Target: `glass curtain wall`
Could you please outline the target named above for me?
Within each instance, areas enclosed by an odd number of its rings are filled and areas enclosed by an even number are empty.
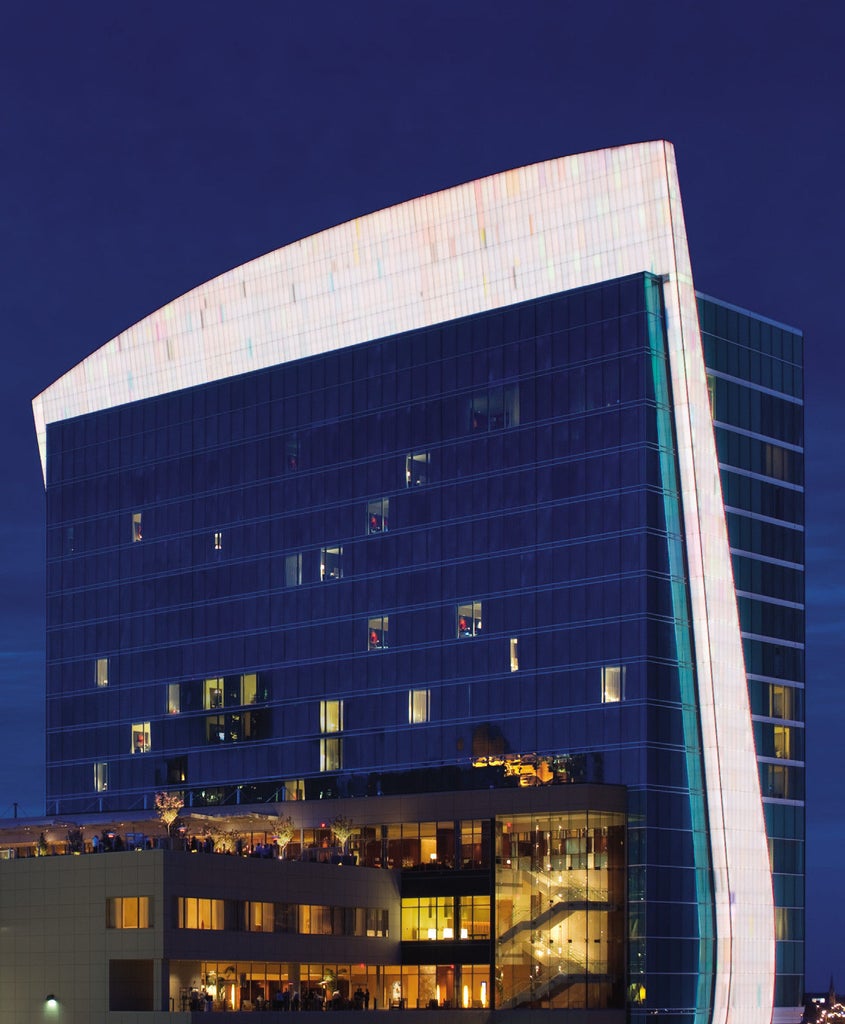
[[[804,765],[805,761],[804,666],[804,473],[803,338],[798,331],[699,295],[698,302],[746,664],[746,668],[772,867],[776,914],[777,966],[775,1005],[796,1008],[803,1000],[804,942]]]
[[[523,816],[497,821],[496,908],[496,974],[497,1006],[504,1008],[604,1008],[619,1005],[625,985],[626,955],[626,864],[624,816],[618,815],[557,815],[546,817]]]

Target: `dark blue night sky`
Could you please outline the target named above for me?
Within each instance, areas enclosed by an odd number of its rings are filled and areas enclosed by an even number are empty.
[[[667,138],[676,145],[696,287],[709,294],[803,329],[806,337],[808,576],[808,988],[825,988],[830,974],[845,986],[845,934],[838,921],[845,906],[845,787],[842,782],[845,711],[839,668],[845,594],[842,531],[845,350],[841,338],[845,67],[845,11],[833,0],[751,0],[723,3],[533,0],[416,0],[307,4],[183,0],[174,4],[53,3],[7,6],[0,25],[0,294],[4,371],[0,377],[2,505],[0,509],[0,678],[5,712],[0,723],[0,815],[43,813],[44,499],[29,401],[62,373],[124,328],[201,282],[260,254],[352,217],[486,174],[550,157],[654,138]]]

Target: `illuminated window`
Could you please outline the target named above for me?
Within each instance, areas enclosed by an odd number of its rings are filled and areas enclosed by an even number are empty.
[[[489,388],[472,396],[469,403],[469,427],[472,432],[481,432],[508,428],[519,424],[519,394],[517,385],[508,385]]]
[[[778,758],[787,759],[791,759],[793,755],[792,750],[792,728],[788,726],[773,726],[773,738],[774,756]]]
[[[139,542],[143,539],[142,526],[142,512],[136,512],[132,514],[132,542]]]
[[[343,574],[342,565],[342,557],[343,549],[339,545],[338,547],[325,547],[321,549],[320,572],[320,581],[337,580],[341,579]]]
[[[285,556],[285,586],[290,587],[299,586],[302,582],[302,553],[298,553]]]
[[[463,983],[462,990],[462,1004],[464,1008],[489,1009],[489,968],[485,966],[462,965],[461,978]]]
[[[65,554],[73,554],[75,550],[75,528],[71,526],[66,527],[65,546]]]
[[[518,643],[518,638],[511,638],[509,642],[509,649],[510,671],[515,672],[519,670]]]
[[[404,941],[455,940],[455,898],[451,897],[437,897],[403,898],[401,902],[401,936]]]
[[[243,905],[244,923],[244,930],[255,932],[273,932],[275,927],[275,904],[271,902],[244,901]]]
[[[176,683],[167,684],[167,710],[168,714],[179,714],[181,710],[181,689],[180,684]]]
[[[335,772],[342,769],[342,740],[338,737],[328,737],[320,739],[320,772]]]
[[[342,732],[344,728],[343,719],[343,708],[344,702],[341,700],[324,700],[320,702],[320,731],[324,733],[333,733]]]
[[[490,851],[491,839],[489,827],[489,823],[480,819],[468,819],[460,822],[460,863],[465,868],[487,868],[490,863]]]
[[[225,901],[220,899],[192,898],[178,897],[178,929],[223,930],[225,922]]]
[[[150,731],[150,722],[132,723],[131,730],[131,735],[132,739],[131,752],[136,754],[148,752],[151,748]]]
[[[456,637],[461,638],[467,638],[480,635],[482,628],[482,602],[474,601],[458,605],[456,609]]]
[[[409,724],[427,723],[430,719],[430,691],[426,689],[409,690]]]
[[[104,792],[108,790],[109,772],[109,767],[107,763],[103,762],[98,762],[93,765],[94,785],[95,792]]]
[[[241,703],[244,705],[255,703],[259,700],[258,687],[258,679],[257,674],[253,673],[245,674],[240,677],[241,695]]]
[[[430,458],[430,453],[411,453],[406,456],[405,471],[406,487],[422,486],[429,482]]]
[[[295,435],[291,435],[285,439],[285,472],[289,473],[298,471],[300,467],[301,448],[299,439]]]
[[[109,658],[98,658],[96,661],[96,685],[99,687],[103,687],[108,686],[109,680]]]
[[[333,935],[332,907],[318,904],[301,904],[298,908],[298,930],[300,934],[321,935]]]
[[[368,618],[368,651],[386,649],[388,645],[389,616],[377,616]]]
[[[203,708],[207,710],[210,709],[222,708],[224,705],[224,678],[211,678],[204,680],[203,686]]]
[[[461,896],[460,900],[459,913],[459,930],[458,937],[463,940],[490,940],[490,896]]]
[[[603,666],[601,672],[601,703],[615,703],[624,700],[625,666]]]
[[[775,938],[780,941],[803,940],[804,936],[803,910],[795,908],[781,907],[775,907]],[[836,1015],[829,1019],[836,1019]]]
[[[292,780],[287,780],[282,783],[282,790],[284,794],[284,799],[293,801],[304,799],[304,788],[305,784],[304,779],[294,779]]]
[[[367,510],[367,533],[371,535],[387,532],[389,527],[389,498],[379,498],[368,503]]]
[[[216,677],[203,680],[203,709],[208,710],[237,707],[256,703],[259,699],[258,677],[256,673],[248,673],[239,676],[225,677]]]
[[[216,551],[222,551],[222,531],[216,531],[213,535],[213,549]]]
[[[769,690],[769,717],[789,719],[794,719],[794,690],[790,687],[779,685],[770,685]]]
[[[121,929],[146,929],[152,927],[151,912],[151,900],[149,896],[137,896],[135,897],[112,897],[106,899],[106,923],[108,928]]]

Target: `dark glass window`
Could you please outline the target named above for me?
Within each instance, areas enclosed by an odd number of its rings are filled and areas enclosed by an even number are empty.
[[[481,392],[476,393],[469,399],[469,429],[473,432],[480,432],[504,429],[517,425],[519,421],[519,390],[517,384],[491,387]]]
[[[285,556],[285,586],[290,587],[299,586],[302,582],[302,553],[289,554]]]
[[[300,469],[301,450],[301,444],[299,438],[295,435],[290,435],[285,439],[284,446],[284,466],[285,472],[291,473],[296,472]]]

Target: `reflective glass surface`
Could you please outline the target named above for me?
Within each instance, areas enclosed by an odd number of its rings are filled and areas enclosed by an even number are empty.
[[[734,572],[770,850],[774,871],[777,953],[776,1006],[799,1006],[803,998],[804,818],[804,562],[803,337],[797,332],[699,295],[699,309]]]
[[[147,805],[157,788],[178,781],[193,805],[281,799],[293,787],[307,798],[503,786],[606,782],[628,786],[628,1003],[676,1008],[678,1022],[705,1004],[713,954],[707,867],[699,842],[702,824],[700,749],[688,715],[693,674],[662,316],[657,279],[635,276],[303,359],[48,426],[48,808],[59,813]],[[790,528],[801,525],[795,489],[738,472],[732,515],[745,520],[748,506],[780,492]],[[762,602],[749,590],[747,615],[788,651],[801,627],[792,607]],[[754,415],[783,424],[771,439],[787,451],[781,409],[795,403],[762,395]],[[791,472],[784,455],[754,448],[755,465]],[[801,786],[799,777],[771,771],[772,786]],[[409,713],[409,692],[425,693],[425,713]],[[106,789],[92,785],[92,765],[105,765]],[[97,685],[101,660],[108,659],[108,685]]]

